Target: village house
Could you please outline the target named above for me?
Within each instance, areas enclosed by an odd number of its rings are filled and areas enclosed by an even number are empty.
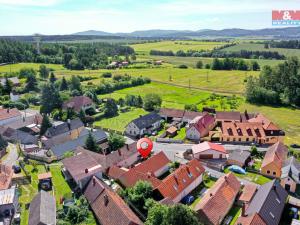
[[[6,140],[12,142],[18,142],[25,145],[32,144],[37,144],[38,142],[38,138],[35,136],[21,130],[17,130],[10,127],[8,127],[0,126],[0,133],[3,137]]]
[[[188,123],[188,127],[186,129],[186,138],[195,141],[200,141],[201,139],[209,134],[209,131],[213,129],[215,125],[215,121],[214,117],[209,114],[204,114],[206,115],[195,117],[193,120]]]
[[[282,142],[285,135],[284,131],[283,131],[276,125],[264,116],[262,114],[258,114],[253,118],[248,120],[248,122],[253,123],[260,123],[264,129],[266,141],[265,142],[269,144],[273,144],[279,141],[281,141]]]
[[[246,122],[251,119],[255,117],[256,115],[257,114],[249,113],[246,111],[243,113],[242,113],[235,111],[217,111],[216,114],[216,122],[220,124],[224,122],[229,122],[233,123],[238,122]]]
[[[0,190],[5,190],[10,188],[11,187],[12,179],[13,174],[14,174],[12,169],[11,166],[3,165],[5,164],[0,164]]]
[[[288,149],[282,142],[277,142],[269,148],[265,155],[263,160],[262,163],[260,171],[261,171],[261,174],[271,177],[278,178],[280,178],[282,173],[282,168],[285,160],[287,159]]]
[[[297,184],[300,184],[300,163],[293,157],[291,157],[284,161],[281,171],[281,183],[282,187],[284,187],[286,191],[291,192],[295,192]]]
[[[14,217],[14,216],[17,211],[19,207],[18,196],[16,187],[11,187],[13,188],[2,190],[0,190],[0,215],[4,215],[8,217]],[[0,220],[0,224],[2,222],[4,222]]]
[[[144,180],[149,181],[152,185],[154,189],[160,185],[161,181],[157,178],[169,171],[169,165],[170,161],[164,153],[163,150],[157,154],[129,169],[122,167],[113,166],[109,169],[108,176],[114,179],[119,181],[122,186],[127,187],[133,187],[136,183],[136,182],[140,180]]]
[[[218,179],[216,183],[207,191],[199,203],[198,202],[194,209],[198,215],[199,221],[207,225],[220,225],[225,217],[228,213],[232,207],[239,192],[241,187],[241,185],[237,178],[231,173],[225,175]]]
[[[166,135],[171,138],[177,135],[177,133],[178,129],[174,126],[170,126],[166,131]]]
[[[250,184],[245,184],[245,185],[242,190],[242,192],[238,198],[237,203],[239,206],[243,206],[244,204],[248,205],[250,203],[254,196],[259,186],[253,183],[248,183]]]
[[[30,204],[29,211],[29,216],[28,225],[55,225],[56,223],[56,201],[54,196],[53,196],[48,192],[42,190],[37,194],[34,197]]]
[[[22,115],[20,111],[19,110],[15,108],[9,109],[10,108],[4,109],[5,108],[0,108],[0,126],[2,126],[7,125],[11,123],[22,119]]]
[[[232,150],[234,151],[229,151],[228,158],[226,164],[229,165],[236,165],[243,168],[243,167],[247,167],[249,163],[251,160],[251,153],[249,151],[243,150]]]
[[[280,221],[286,202],[287,196],[288,198],[288,193],[281,186],[279,182],[275,179],[267,183],[259,187],[259,188],[251,201],[248,205],[244,204],[242,211],[242,216],[237,219],[236,225],[242,224],[243,225],[257,224],[260,225],[278,225]]]
[[[19,81],[18,77],[9,77],[8,79],[12,84],[14,87],[19,86],[20,86],[20,79]],[[0,82],[2,86],[6,85],[6,78],[0,78]]]
[[[17,120],[6,125],[4,125],[14,129],[19,129],[25,131],[24,128],[28,126],[35,127],[33,126],[40,127],[43,118],[37,111],[29,109],[27,109],[23,111],[20,111],[21,115],[21,117]]]
[[[149,114],[142,116],[138,117],[140,118],[135,119],[129,123],[126,127],[125,133],[130,136],[136,137],[140,137],[146,134],[150,134],[159,129],[161,126],[162,119],[161,118],[158,114],[154,113],[149,113]]]
[[[39,181],[38,186],[39,188],[44,190],[47,191],[52,189],[52,176],[51,172],[45,172],[47,173],[38,174],[38,183]]]
[[[201,184],[203,179],[203,173],[206,171],[199,161],[194,159],[184,165],[182,165],[168,176],[162,180],[161,184],[157,187],[156,191],[158,191],[163,197],[168,199],[175,203],[179,202],[187,195],[191,192]]]
[[[71,140],[77,139],[80,135],[81,133],[84,129],[84,125],[81,120],[78,117],[77,119],[69,120],[66,122],[55,122],[52,127],[48,128],[43,138],[42,137],[42,142],[45,146],[46,148],[50,148],[51,146],[60,144],[68,141]]]
[[[122,198],[103,182],[94,176],[89,183],[84,193],[85,196],[91,207],[93,211],[95,216],[100,224],[107,225],[115,225],[119,224],[126,225],[143,225],[142,221],[135,215],[129,207],[123,200]]]
[[[96,153],[95,152],[92,156],[92,152],[88,153],[87,151],[82,151],[77,154],[71,157],[62,160],[63,166],[62,173],[63,171],[64,176],[67,181],[72,180],[76,183],[78,187],[82,190],[84,189],[90,180],[93,176],[100,178],[102,177],[103,168],[102,167],[98,162],[93,155],[98,154]]]
[[[199,144],[195,145],[192,146],[192,158],[195,158],[200,160],[203,159],[226,159],[228,158],[228,154],[225,148],[221,145],[209,142],[206,141]]]
[[[75,96],[68,100],[69,101],[64,102],[62,108],[65,110],[69,109],[73,109],[74,111],[78,113],[82,110],[85,112],[90,109],[95,108],[95,106],[93,102],[89,97],[85,96]]]
[[[164,120],[168,122],[175,121],[188,123],[194,119],[194,118],[203,116],[207,114],[208,113],[197,112],[184,110],[165,108],[161,108],[159,112],[159,114]]]
[[[77,147],[83,147],[85,144],[86,140],[88,137],[90,130],[89,130],[85,128],[81,132],[79,137],[75,139],[67,141],[63,143],[59,144],[55,144],[50,147],[51,152],[52,152],[57,159],[59,159],[63,158],[64,154],[71,151],[71,152],[75,151]],[[107,134],[102,130],[98,130],[93,129],[92,131],[91,129],[91,134],[96,142],[98,144],[99,144],[102,150],[105,151],[109,148],[105,145],[107,142]]]

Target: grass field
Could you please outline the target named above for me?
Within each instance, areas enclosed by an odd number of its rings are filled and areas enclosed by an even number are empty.
[[[265,49],[264,46],[264,44],[248,43],[240,43],[238,44],[221,50],[221,51],[234,52],[242,50],[261,51],[276,51],[288,57],[291,56],[296,56],[300,57],[300,49],[293,49],[275,48]]]
[[[124,113],[119,113],[119,115],[115,117],[109,118],[105,118],[99,121],[96,121],[94,124],[95,127],[99,127],[108,129],[112,129],[118,131],[123,132],[127,124],[133,120],[133,119],[137,118],[141,115],[144,115],[148,113],[145,110],[136,108],[131,111]]]
[[[250,172],[247,172],[245,175],[233,172],[235,176],[239,177],[246,180],[253,182],[257,184],[262,185],[269,182],[270,181],[272,180],[262,175]],[[230,172],[227,167],[224,171],[226,174]]]
[[[18,63],[16,64],[12,64],[1,66],[0,67],[0,75],[1,77],[1,73],[10,72],[18,72],[20,69],[25,68],[33,68],[34,70],[38,70],[40,65],[44,65],[40,63]],[[62,66],[64,65],[56,64],[43,64],[50,68],[54,70],[64,70],[66,69]]]
[[[152,56],[139,55],[138,58],[138,60],[142,61],[143,60],[162,60],[165,62],[178,66],[184,64],[188,66],[189,67],[195,68],[195,66],[198,61],[202,61],[204,65],[207,64],[211,64],[213,60],[212,58],[198,57],[186,57],[166,56]],[[267,65],[273,66],[278,64],[282,62],[284,62],[284,60],[278,60],[260,59],[255,59],[255,61],[257,61],[259,63],[260,67]],[[252,60],[252,59],[243,59],[247,62],[253,61]]]
[[[171,51],[176,52],[179,50],[187,51],[190,50],[199,50],[197,51],[204,50],[211,50],[215,47],[221,46],[227,43],[222,42],[215,42],[195,41],[183,41],[177,40],[179,41],[161,41],[157,42],[149,43],[138,44],[130,45],[134,49],[137,54],[149,54],[150,50]]]

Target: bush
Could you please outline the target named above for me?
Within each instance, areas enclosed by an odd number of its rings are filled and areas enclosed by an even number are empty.
[[[183,69],[187,69],[189,67],[187,65],[183,64],[181,64],[181,66],[180,64],[178,68]]]
[[[102,74],[102,77],[105,78],[111,78],[112,77],[112,73],[108,72],[106,72]]]

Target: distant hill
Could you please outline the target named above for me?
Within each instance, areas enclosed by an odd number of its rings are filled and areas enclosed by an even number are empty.
[[[156,38],[160,37],[165,38],[170,38],[199,37],[207,37],[211,36],[216,37],[244,37],[248,36],[263,37],[270,36],[280,38],[300,38],[300,27],[288,27],[286,28],[270,28],[253,30],[233,28],[229,29],[218,30],[206,29],[196,31],[184,30],[163,30],[159,29],[135,31],[130,33],[109,33],[102,31],[91,30],[87,31],[79,32],[72,35],[82,35],[113,36],[133,37]]]

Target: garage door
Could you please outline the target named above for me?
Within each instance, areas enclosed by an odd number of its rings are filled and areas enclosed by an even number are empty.
[[[211,154],[201,154],[200,157],[200,159],[212,159],[213,157],[213,155]]]

